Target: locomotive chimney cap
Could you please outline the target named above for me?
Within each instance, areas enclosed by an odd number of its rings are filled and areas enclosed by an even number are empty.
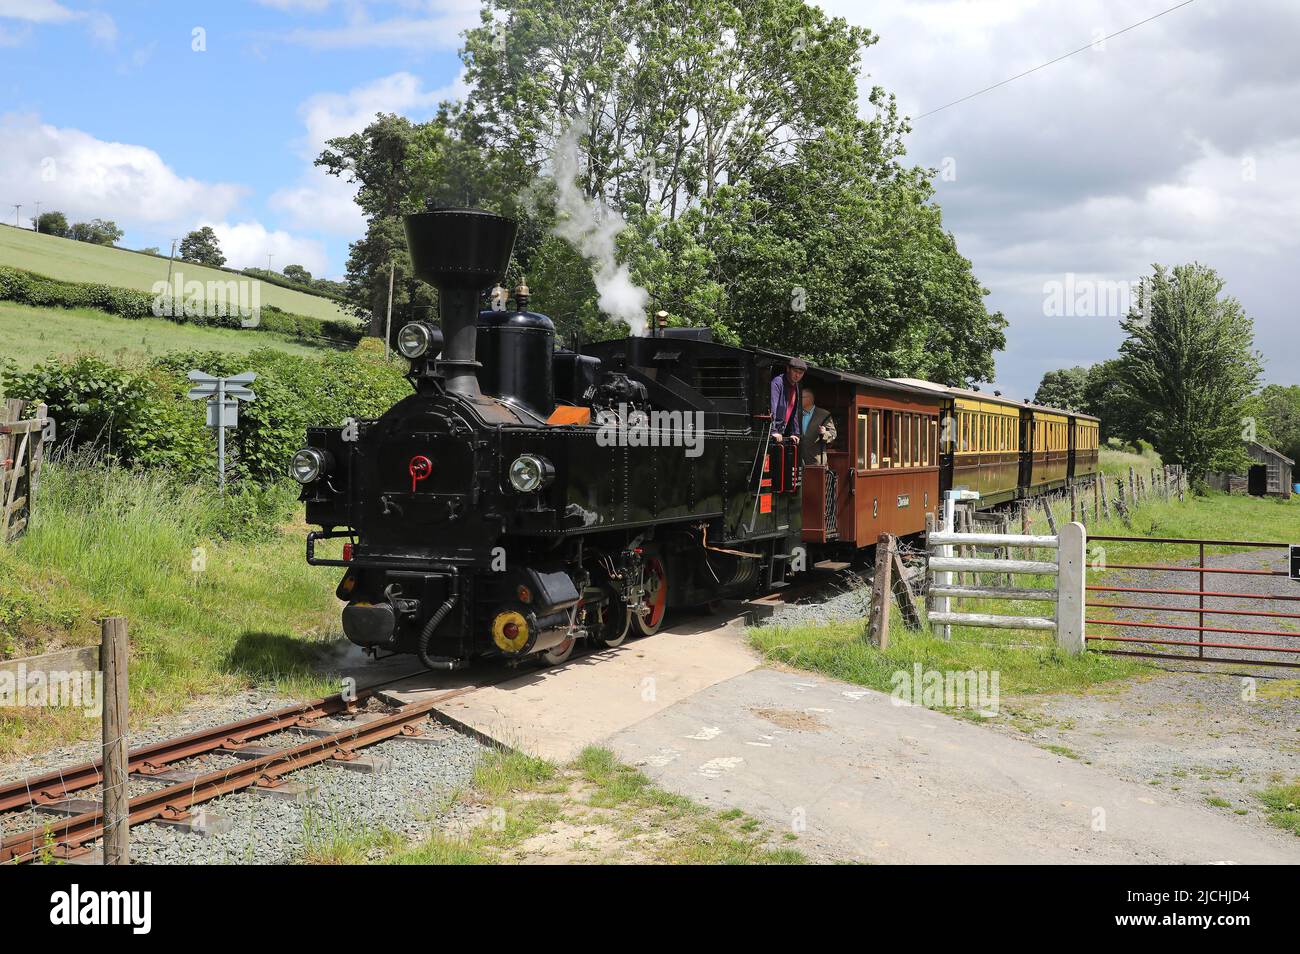
[[[515,220],[479,209],[461,208],[435,208],[427,211],[404,216],[405,231],[414,272],[418,278],[438,288],[480,290],[504,278],[519,226]]]

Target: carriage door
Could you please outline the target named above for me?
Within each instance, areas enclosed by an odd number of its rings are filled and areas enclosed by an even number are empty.
[[[1032,472],[1034,423],[1031,412],[1021,411],[1019,426],[1019,473],[1018,484],[1021,491],[1026,492],[1032,481]]]

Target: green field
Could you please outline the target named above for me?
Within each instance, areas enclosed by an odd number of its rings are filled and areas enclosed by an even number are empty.
[[[154,283],[168,277],[168,260],[123,249],[93,245],[6,226],[0,229],[0,264],[23,269],[63,281],[94,282],[149,292]],[[355,317],[347,313],[333,299],[311,295],[259,281],[260,304],[276,307],[290,313],[323,319],[355,321]],[[239,276],[220,270],[178,261],[174,267],[181,269],[186,280],[209,281],[229,281]]]
[[[245,353],[264,346],[299,354],[315,353],[327,347],[267,332],[179,324],[163,319],[127,319],[92,309],[46,309],[0,301],[0,357],[13,359],[20,367],[28,367],[48,357],[88,352],[120,363],[177,350],[216,350]]]

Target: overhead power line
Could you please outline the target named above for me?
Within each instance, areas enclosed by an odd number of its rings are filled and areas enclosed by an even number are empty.
[[[1109,40],[1191,4],[1195,0],[1183,0],[1183,2],[1091,42],[1086,45],[1057,57],[1023,72],[916,116],[914,119],[921,119],[1001,87],[1094,47],[1099,43]]]

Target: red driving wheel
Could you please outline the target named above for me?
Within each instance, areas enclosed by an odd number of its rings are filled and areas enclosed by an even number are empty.
[[[645,579],[647,590],[642,606],[632,613],[632,624],[637,634],[644,636],[652,635],[659,630],[666,614],[668,594],[668,578],[663,562],[658,555],[647,555],[645,562]],[[642,609],[646,610],[643,615]]]

